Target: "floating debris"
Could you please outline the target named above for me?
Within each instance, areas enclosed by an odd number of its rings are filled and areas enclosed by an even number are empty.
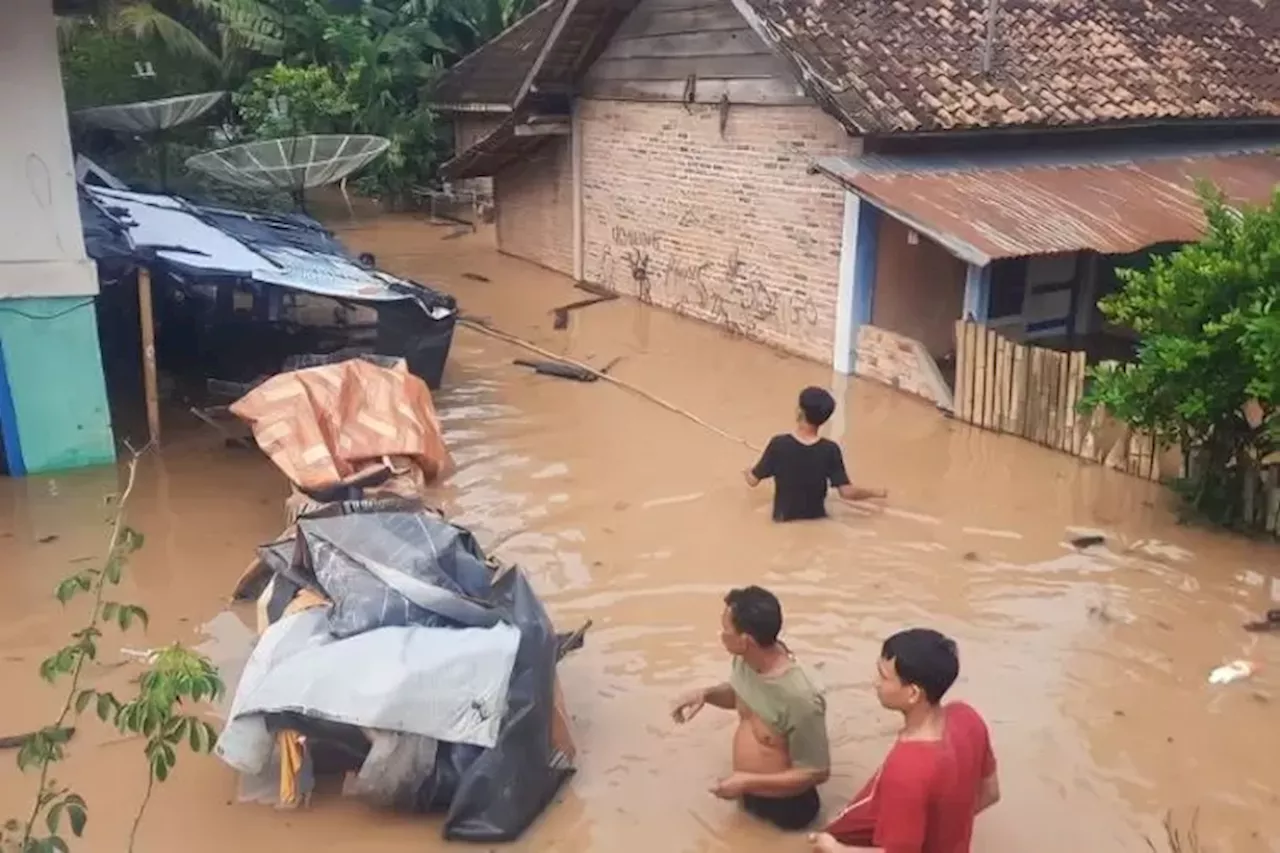
[[[492,280],[483,275],[471,272],[463,272],[462,277],[470,280],[487,283]]]
[[[1270,609],[1265,615],[1263,620],[1250,622],[1243,625],[1244,630],[1257,633],[1261,632],[1280,631],[1280,609]]]
[[[1218,667],[1211,672],[1208,680],[1210,684],[1223,685],[1251,677],[1257,671],[1257,665],[1251,661],[1235,660],[1225,665]]]
[[[535,373],[569,379],[581,382],[596,382],[600,377],[600,372],[564,362],[554,361],[544,361],[521,359],[514,359],[513,363],[519,366],[532,368]]]

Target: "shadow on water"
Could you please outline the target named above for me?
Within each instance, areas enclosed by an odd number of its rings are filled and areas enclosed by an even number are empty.
[[[581,297],[562,277],[494,253],[488,234],[445,240],[448,231],[401,218],[350,229],[344,239],[391,269],[452,290],[468,313],[565,355],[600,365],[621,356],[613,372],[755,444],[787,427],[796,391],[806,383],[832,387],[841,405],[830,431],[843,445],[855,479],[892,490],[885,512],[838,507],[829,521],[775,527],[768,519],[768,493],[741,485],[751,451],[606,383],[581,384],[533,374],[510,363],[523,352],[472,331],[460,329],[439,407],[459,469],[438,495],[451,515],[530,572],[555,617],[567,624],[594,619],[586,647],[561,667],[581,749],[580,773],[549,812],[513,850],[759,851],[804,848],[756,825],[705,791],[727,768],[730,719],[707,715],[679,731],[666,720],[667,702],[685,686],[722,678],[726,664],[717,640],[720,597],[731,586],[762,582],[783,598],[788,641],[828,688],[836,768],[824,796],[834,809],[876,765],[896,727],[870,692],[874,658],[883,635],[908,624],[932,624],[960,641],[964,671],[956,692],[989,715],[1001,763],[1006,800],[980,821],[976,849],[998,853],[1144,850],[1165,810],[1201,811],[1201,835],[1216,853],[1266,852],[1280,835],[1280,769],[1271,757],[1280,641],[1248,637],[1238,625],[1267,606],[1280,550],[1174,525],[1159,488],[1014,440],[963,428],[910,398],[735,339],[708,327],[620,299],[574,311],[565,330],[554,331],[551,308]],[[118,642],[135,649],[182,638],[232,660],[245,636],[219,611],[253,547],[278,532],[284,486],[267,461],[178,423],[162,457],[147,460],[131,518],[148,536],[126,591],[153,611],[151,633]],[[57,696],[37,682],[36,664],[75,622],[48,595],[57,577],[101,547],[111,471],[0,483],[6,595],[0,598],[0,671],[6,687],[3,730],[30,730],[50,715]],[[379,814],[324,792],[311,810],[293,815],[236,803],[233,774],[215,761],[183,757],[176,777],[159,791],[142,835],[143,849],[220,850],[233,843],[276,849],[386,850],[442,846],[432,821]],[[90,799],[92,849],[119,849],[145,780],[139,748],[85,728],[63,775]],[[1222,661],[1243,655],[1264,664],[1252,682],[1210,688],[1205,675]],[[0,775],[5,813],[17,811],[32,783],[7,767]],[[1106,545],[1079,552],[1066,542],[1074,527],[1105,530]],[[127,686],[126,667],[93,676]]]

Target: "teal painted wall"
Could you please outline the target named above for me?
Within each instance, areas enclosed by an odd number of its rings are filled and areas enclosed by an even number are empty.
[[[26,473],[38,473],[112,463],[115,459],[115,448],[106,393],[93,297],[6,299],[0,300],[0,338],[17,424]]]

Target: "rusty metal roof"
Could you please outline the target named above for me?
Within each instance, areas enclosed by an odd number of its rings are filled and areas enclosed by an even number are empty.
[[[495,175],[504,167],[519,159],[527,158],[552,137],[539,135],[527,136],[516,134],[516,127],[525,121],[517,116],[512,114],[496,128],[467,149],[457,154],[440,166],[440,174],[447,180],[459,180],[467,178]]]
[[[875,156],[823,159],[814,167],[914,229],[933,238],[963,260],[981,265],[994,259],[1081,250],[1113,254],[1133,252],[1159,242],[1198,240],[1205,224],[1196,186],[1198,179],[1211,181],[1236,203],[1266,203],[1280,180],[1280,141],[1241,147],[1212,146],[1074,151],[1062,154],[1008,155],[948,159]]]

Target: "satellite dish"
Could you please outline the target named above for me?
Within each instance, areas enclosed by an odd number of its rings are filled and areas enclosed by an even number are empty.
[[[365,135],[310,135],[245,143],[192,156],[185,161],[188,168],[233,185],[250,189],[278,189],[290,191],[301,204],[304,190],[335,183],[357,171],[386,151],[390,144],[387,138]]]
[[[226,91],[207,92],[122,104],[93,107],[72,112],[72,118],[77,122],[87,126],[119,132],[141,135],[154,134],[161,136],[159,165],[161,190],[167,191],[168,163],[168,145],[162,136],[168,129],[191,122],[208,112],[225,97]],[[150,62],[134,64],[139,76],[154,77],[155,73]]]
[[[223,90],[115,105],[98,106],[79,110],[72,113],[72,117],[78,122],[93,127],[120,132],[142,134],[158,132],[194,121],[218,104],[227,95]]]

